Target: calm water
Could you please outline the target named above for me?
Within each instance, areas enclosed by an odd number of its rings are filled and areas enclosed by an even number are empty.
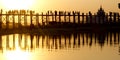
[[[4,35],[0,35],[0,60],[120,60],[120,33],[112,33],[108,32],[110,33],[80,33],[68,34],[58,35],[60,34],[52,35],[48,35],[30,34],[16,34]]]

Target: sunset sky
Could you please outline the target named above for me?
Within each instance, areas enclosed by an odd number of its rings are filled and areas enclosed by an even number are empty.
[[[84,12],[92,11],[90,12],[96,12],[100,6],[101,4],[102,6],[105,10],[107,12],[111,11],[118,12],[120,11],[120,9],[118,9],[118,3],[120,3],[120,0],[0,0],[0,8],[3,9],[29,9],[34,10],[38,12],[50,10],[59,10],[66,11],[64,10],[69,11],[74,10]]]

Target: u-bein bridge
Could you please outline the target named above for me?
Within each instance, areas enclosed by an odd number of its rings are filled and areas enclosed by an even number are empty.
[[[10,10],[4,13],[3,10],[1,10],[0,15],[0,28],[1,30],[5,29],[9,30],[7,29],[13,29],[13,30],[17,28],[19,29],[26,28],[32,28],[30,29],[39,28],[82,28],[86,29],[84,28],[88,29],[89,28],[93,29],[97,27],[99,28],[103,27],[104,28],[108,27],[106,28],[114,28],[114,27],[118,29],[120,26],[120,14],[115,12],[113,12],[105,13],[103,9],[102,10],[102,6],[98,11],[97,13],[93,14],[91,12],[87,13],[81,13],[78,11],[69,11],[71,12],[63,11],[48,11],[47,13],[43,13],[43,11],[40,15],[40,13],[35,13],[34,11],[28,10]]]

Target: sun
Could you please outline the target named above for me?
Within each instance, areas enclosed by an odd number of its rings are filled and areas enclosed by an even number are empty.
[[[9,9],[28,9],[34,4],[34,0],[2,0],[2,4],[4,8]]]
[[[31,55],[30,52],[26,52],[21,50],[22,49],[17,48],[16,50],[12,51],[6,51],[4,54],[4,55],[6,59],[7,60],[30,60],[31,56],[30,58]]]

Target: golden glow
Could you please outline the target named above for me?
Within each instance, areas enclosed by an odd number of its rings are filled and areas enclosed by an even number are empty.
[[[34,4],[34,0],[2,0],[2,3],[5,8],[10,9],[28,9]]]
[[[15,49],[17,50],[11,51],[7,51],[4,53],[6,60],[30,60],[30,53],[28,52],[23,51],[19,48]]]

